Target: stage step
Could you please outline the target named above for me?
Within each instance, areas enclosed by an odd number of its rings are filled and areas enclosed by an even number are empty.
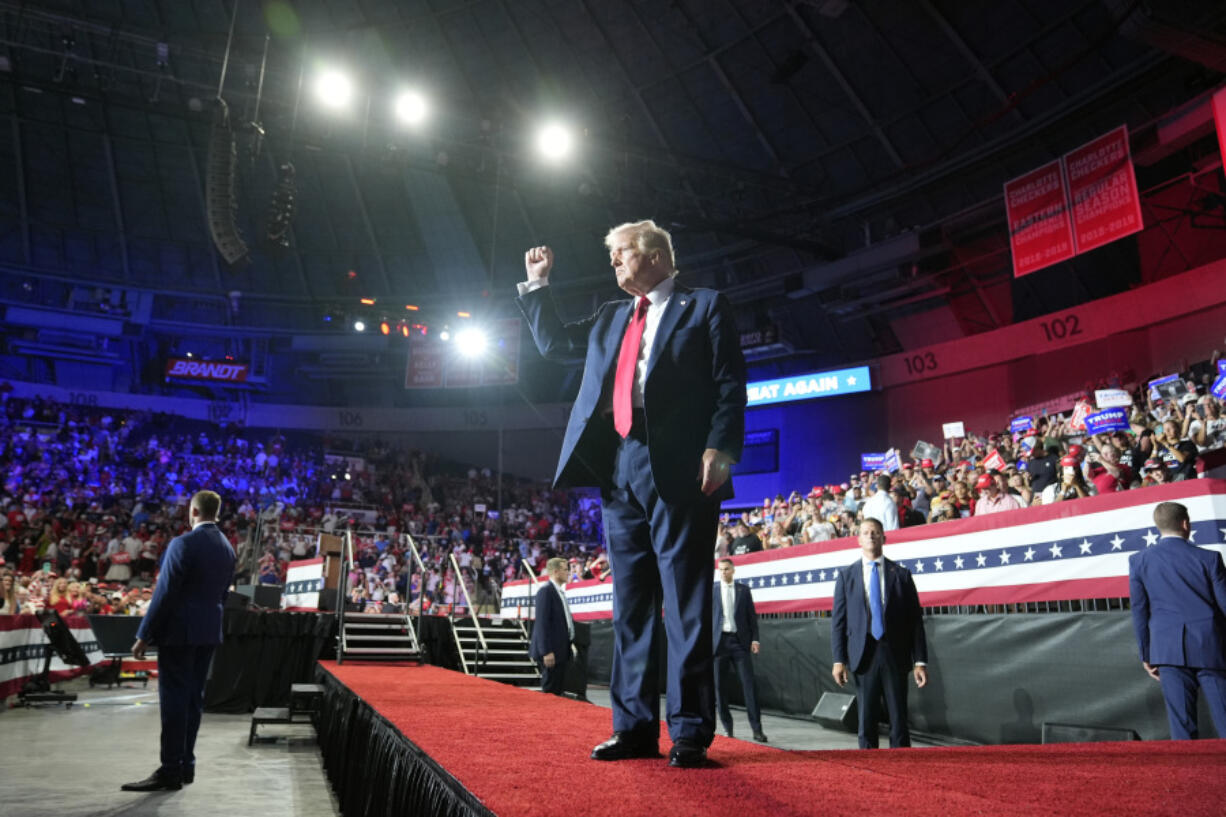
[[[338,635],[338,658],[342,663],[345,657],[359,657],[367,661],[400,661],[416,658],[420,660],[421,653],[412,622],[402,613],[367,613],[345,612],[342,630]]]
[[[528,658],[529,642],[525,630],[518,621],[502,619],[482,620],[479,629],[471,623],[471,618],[460,621],[452,621],[453,635],[467,673],[474,676],[522,687],[540,687],[540,672],[535,663]]]

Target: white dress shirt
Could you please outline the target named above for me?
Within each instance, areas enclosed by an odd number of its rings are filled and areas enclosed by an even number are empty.
[[[862,556],[862,571],[864,592],[864,596],[867,608],[871,610],[871,606],[869,598],[869,590],[872,574],[872,566],[875,561],[878,565],[878,582],[881,595],[883,615],[886,604],[885,575],[884,559],[883,557],[873,560],[867,559]]]
[[[564,583],[561,584],[550,580],[561,598],[563,608],[566,619],[568,634],[569,639],[573,641],[574,633],[573,619],[569,607],[566,594],[566,587]]]
[[[729,633],[736,633],[735,616],[735,584],[721,581],[721,595],[723,611],[723,617],[722,632]]]
[[[644,405],[643,393],[648,364],[659,324],[675,288],[675,280],[671,277],[667,277],[645,296],[649,303],[646,314],[632,394],[632,406],[641,409]],[[520,296],[548,285],[548,279],[523,282],[517,283],[517,289]],[[602,411],[607,413],[612,411],[612,395],[610,390],[607,405],[602,406]],[[638,307],[640,296],[636,296],[633,302],[631,316]]]
[[[862,510],[862,517],[876,519],[882,524],[884,532],[897,530],[899,526],[899,516],[896,504],[890,496],[888,491],[878,489],[864,504]]]

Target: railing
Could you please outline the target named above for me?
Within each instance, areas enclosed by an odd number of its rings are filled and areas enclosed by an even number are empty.
[[[346,645],[345,634],[345,613],[349,583],[349,577],[353,563],[352,528],[345,532],[345,546],[342,553],[341,574],[341,580],[342,585],[337,592],[338,640],[339,647],[337,658],[338,665],[343,664]]]
[[[422,655],[421,638],[422,615],[424,615],[425,599],[425,581],[426,571],[419,552],[411,535],[404,532],[402,539],[420,573],[416,629],[413,623],[411,617],[413,607],[412,602],[412,589],[411,578],[406,590],[404,608],[408,630],[412,637],[414,646],[420,656]],[[413,570],[410,564],[410,575]]]
[[[455,577],[454,581],[458,586],[464,597],[467,604],[468,614],[472,620],[480,647],[475,663],[479,668],[488,658],[488,645],[480,624],[480,620],[465,583],[463,574],[453,552],[449,557]],[[454,633],[456,602],[456,595],[453,591],[453,601],[451,607],[451,618]],[[459,651],[461,655],[461,660],[464,661],[462,647]],[[458,638],[457,639],[457,647],[459,647]]]

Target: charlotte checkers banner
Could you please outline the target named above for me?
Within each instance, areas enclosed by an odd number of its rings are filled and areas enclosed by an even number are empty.
[[[282,606],[287,609],[316,610],[319,605],[319,595],[324,585],[323,571],[325,566],[323,557],[290,562],[286,572],[286,581],[282,596]]]
[[[30,677],[41,672],[47,653],[51,651],[51,646],[39,621],[34,615],[0,615],[0,699],[16,694]],[[86,618],[79,615],[70,615],[64,619],[72,635],[83,649],[92,666],[104,661],[103,653]],[[50,680],[61,681],[89,672],[90,668],[69,666],[53,654],[50,666]]]
[[[1159,541],[1152,519],[1153,506],[1162,501],[1177,501],[1189,507],[1193,543],[1221,553],[1226,550],[1226,481],[1202,479],[1059,503],[1051,505],[900,530],[888,534],[884,554],[907,568],[912,574],[924,606],[1019,603],[1128,596],[1128,556]],[[831,610],[836,572],[861,557],[858,545],[851,537],[736,557],[736,579],[750,586],[759,613]],[[612,581],[583,581],[568,586],[567,595],[575,620],[612,618]],[[502,616],[532,618],[533,592],[528,581],[503,585]]]

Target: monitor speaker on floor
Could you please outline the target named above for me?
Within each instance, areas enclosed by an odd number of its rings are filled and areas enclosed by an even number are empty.
[[[1057,743],[1073,743],[1140,740],[1139,736],[1134,730],[1108,727],[1100,727],[1042,722],[1041,738],[1042,744]]]
[[[857,732],[857,716],[856,699],[854,695],[829,692],[824,692],[810,717],[827,728],[853,732]]]

